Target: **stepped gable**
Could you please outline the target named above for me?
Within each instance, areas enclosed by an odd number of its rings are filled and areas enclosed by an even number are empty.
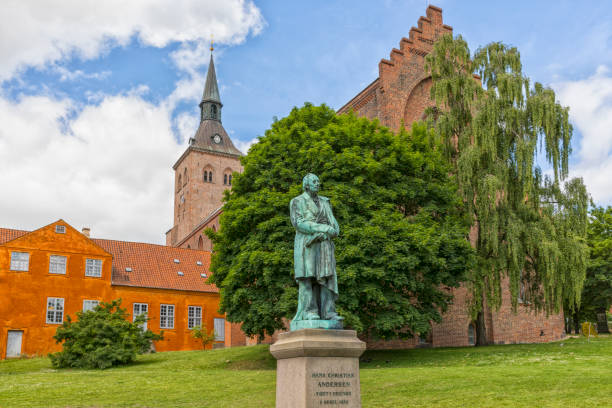
[[[378,118],[381,124],[397,131],[403,122],[408,129],[413,121],[422,119],[426,107],[432,105],[429,96],[429,92],[431,85],[431,78],[425,73],[424,64],[424,58],[432,50],[434,42],[440,37],[446,34],[452,35],[452,27],[443,24],[441,8],[430,5],[426,11],[426,17],[420,17],[416,26],[410,29],[408,38],[402,38],[399,44],[399,49],[395,48],[391,50],[389,59],[382,59],[379,63],[379,77],[337,111],[339,115],[352,110],[359,116],[364,116],[370,119]]]

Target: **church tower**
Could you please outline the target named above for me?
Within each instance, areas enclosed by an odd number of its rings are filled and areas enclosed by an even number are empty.
[[[190,138],[188,147],[178,160],[173,167],[175,174],[174,203],[174,225],[166,234],[166,245],[178,246],[183,239],[189,235],[204,221],[219,210],[222,205],[223,192],[231,187],[233,172],[242,172],[240,161],[242,154],[233,144],[229,136],[222,125],[221,118],[222,106],[216,76],[211,45],[211,55],[202,99],[199,104],[200,110],[200,124],[194,137]]]

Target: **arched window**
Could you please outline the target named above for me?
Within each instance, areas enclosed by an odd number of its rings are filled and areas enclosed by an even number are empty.
[[[187,249],[191,249],[190,245],[188,245]]]
[[[228,167],[223,171],[224,175],[223,184],[226,185],[231,186],[232,178],[232,169]]]
[[[186,185],[187,181],[187,168],[185,168],[184,171],[184,179],[183,181]]]
[[[212,176],[213,178],[213,174],[212,169],[209,164],[203,171],[203,181],[205,182],[212,183],[213,181]]]
[[[202,236],[200,236],[198,242],[198,249],[201,250],[203,249],[203,240]]]
[[[180,174],[179,173],[178,178],[177,191],[180,190],[180,189],[182,185],[182,178]]]
[[[213,104],[212,106],[211,104],[211,114],[212,118],[217,118],[217,106]]]
[[[475,327],[473,323],[470,323],[468,326],[468,344],[472,346],[475,345],[475,341],[476,337],[475,332]]]

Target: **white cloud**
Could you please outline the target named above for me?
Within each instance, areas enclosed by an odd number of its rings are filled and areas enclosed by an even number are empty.
[[[195,73],[179,80],[175,85],[173,92],[168,96],[164,102],[168,105],[168,109],[173,110],[180,101],[196,101],[197,104],[201,100],[205,82],[203,74]]]
[[[29,229],[37,228],[61,217],[77,228],[90,225],[93,236],[129,240],[142,240],[162,243],[164,232],[171,226],[173,177],[171,167],[183,148],[177,144],[171,130],[170,113],[163,108],[146,102],[135,92],[117,96],[106,96],[98,106],[87,106],[73,119],[66,124],[66,117],[74,107],[70,100],[57,100],[42,96],[22,98],[16,103],[0,98],[0,121],[4,124],[0,130],[0,183],[3,187],[3,198],[0,202],[0,225]]]
[[[60,81],[64,82],[67,81],[73,81],[79,79],[90,79],[101,80],[107,78],[111,73],[111,71],[105,70],[106,71],[87,73],[81,70],[70,71],[64,67],[58,66],[53,69],[60,75]]]
[[[600,66],[592,76],[581,80],[560,82],[552,85],[556,91],[561,104],[570,107],[570,119],[582,137],[577,149],[578,164],[571,169],[573,176],[582,176],[590,193],[598,204],[612,204],[612,77],[610,71],[604,66]]]
[[[242,153],[247,154],[247,153],[251,146],[258,142],[258,138],[254,138],[246,141],[238,140],[233,140],[234,143],[237,149],[241,151]]]
[[[163,47],[172,42],[179,42],[179,49],[169,56],[185,76],[177,82],[171,95],[157,104],[144,99],[150,88],[139,84],[116,95],[86,90],[87,103],[78,103],[68,98],[60,99],[51,92],[36,96],[20,96],[15,100],[0,92],[0,184],[3,189],[0,201],[0,226],[32,230],[62,217],[78,229],[84,226],[92,227],[92,236],[117,239],[165,243],[164,232],[172,226],[173,202],[173,164],[184,150],[188,139],[197,130],[198,116],[187,113],[172,117],[176,104],[183,100],[199,99],[205,79],[198,68],[208,62],[207,51],[210,34],[214,33],[216,41],[226,44],[241,44],[249,34],[257,34],[265,24],[260,12],[250,0],[141,0],[119,1],[67,0],[55,2],[10,0],[3,3],[0,26],[0,82],[10,78],[25,92],[30,85],[22,81],[18,72],[28,66],[53,70],[60,75],[60,80],[102,79],[107,72],[90,73],[63,69],[61,62],[74,56],[85,59],[98,57],[113,47],[125,45],[134,37],[146,46]]]
[[[200,119],[199,115],[190,114],[189,112],[183,112],[174,119],[174,123],[176,127],[179,137],[180,142],[183,144],[187,144],[190,138],[195,136],[196,131],[198,128]]]
[[[213,33],[217,42],[228,44],[240,44],[250,34],[258,34],[265,23],[259,10],[250,0],[129,0],[68,0],[56,1],[8,0],[3,2],[0,23],[0,81],[10,78],[18,71],[28,66],[41,67],[48,63],[58,61],[74,55],[84,59],[94,58],[116,46],[126,45],[134,35],[146,46],[163,47],[172,42],[187,42],[206,43]],[[182,61],[184,70],[188,61]]]

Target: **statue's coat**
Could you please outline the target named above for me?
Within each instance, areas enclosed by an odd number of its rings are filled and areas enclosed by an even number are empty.
[[[317,233],[324,233],[327,229],[327,225],[331,226],[334,230],[333,238],[339,234],[339,226],[332,212],[328,197],[319,196],[319,208],[308,193],[304,192],[290,201],[290,211],[291,221],[296,230],[294,249],[294,271],[296,280],[302,278],[315,278],[319,284],[323,285],[337,295],[338,291],[336,273],[335,248],[333,242],[328,238],[307,245]]]

